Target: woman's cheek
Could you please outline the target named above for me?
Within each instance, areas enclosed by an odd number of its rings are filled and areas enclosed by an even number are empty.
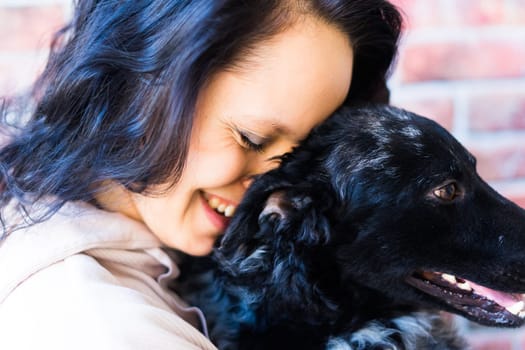
[[[200,159],[196,168],[193,172],[202,187],[218,187],[231,184],[236,181],[240,181],[245,175],[249,158],[242,150],[231,150],[222,152]]]

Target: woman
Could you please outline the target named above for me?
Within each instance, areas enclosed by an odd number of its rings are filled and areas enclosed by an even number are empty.
[[[277,165],[276,157],[288,151],[340,105],[385,100],[385,78],[395,54],[401,22],[398,12],[384,0],[241,1],[237,0],[148,1],[79,0],[72,23],[57,35],[49,61],[34,90],[35,107],[31,116],[0,152],[2,175],[1,209],[3,230],[0,254],[0,348],[89,349],[140,349],[215,348],[199,330],[203,316],[166,289],[166,281],[178,277],[176,263],[162,248],[173,248],[196,256],[209,253],[217,237],[223,232],[252,177]]]

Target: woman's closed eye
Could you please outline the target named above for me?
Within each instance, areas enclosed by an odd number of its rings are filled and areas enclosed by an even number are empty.
[[[258,136],[254,135],[253,134],[240,131],[238,131],[241,141],[245,147],[256,152],[263,152],[265,147],[268,142],[268,140]]]

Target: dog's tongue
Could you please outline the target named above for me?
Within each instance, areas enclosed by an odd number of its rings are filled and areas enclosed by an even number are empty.
[[[520,294],[516,294],[506,293],[490,289],[476,284],[471,281],[467,281],[473,289],[476,294],[486,297],[486,298],[494,301],[500,305],[506,308],[510,307],[523,300],[523,296]]]

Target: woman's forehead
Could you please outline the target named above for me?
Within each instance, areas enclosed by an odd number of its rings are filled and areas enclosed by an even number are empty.
[[[218,111],[227,115],[251,120],[255,123],[270,125],[283,132],[302,137],[310,128],[323,120],[344,101],[348,92],[352,75],[353,59],[353,52],[345,35],[332,26],[322,23],[308,23],[303,21],[275,37],[272,41],[264,42],[250,65],[243,69],[222,71],[216,74],[208,85],[202,99],[203,103],[213,106],[214,114]],[[301,129],[303,123],[306,130]]]

